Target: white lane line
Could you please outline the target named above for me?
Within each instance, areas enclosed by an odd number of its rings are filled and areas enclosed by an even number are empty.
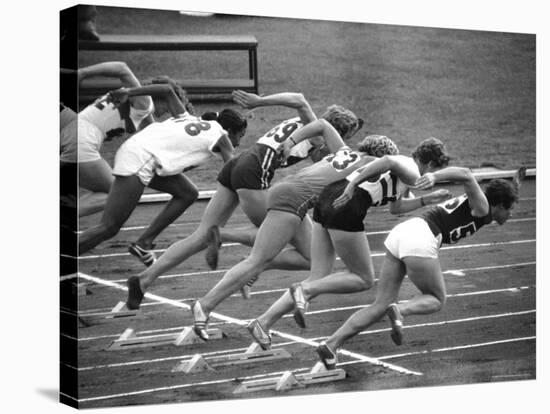
[[[532,374],[528,374],[526,373],[524,374],[518,374],[500,375],[491,375],[491,379],[496,379],[501,378],[509,380],[513,378],[525,378],[532,377]]]
[[[117,257],[128,256],[131,254],[127,252],[118,252],[120,253],[115,253],[99,255],[91,255],[81,256],[77,259],[82,260],[87,260],[100,258]],[[465,248],[470,245],[466,245],[462,246],[450,246],[441,248],[440,250],[446,250],[456,248]],[[239,243],[226,243],[222,244],[223,247],[244,246]],[[367,236],[377,234],[385,234],[389,233],[389,229],[388,231],[370,232],[366,232]],[[156,253],[162,253],[166,251],[166,249],[157,249],[152,251]],[[502,243],[519,243],[523,241],[516,241],[514,242],[499,242]],[[481,247],[491,244],[480,244]],[[536,240],[532,240],[524,241],[525,242],[531,242]]]
[[[523,286],[521,287],[508,288],[493,290],[480,291],[455,294],[450,294],[445,297],[449,298],[472,296],[509,292],[515,293],[533,288],[529,286]],[[352,310],[357,310],[371,306],[367,304],[368,305],[358,305],[325,309],[307,312],[306,315],[314,315]],[[141,333],[145,335],[153,334],[168,333],[181,330],[186,326],[184,326],[142,331]],[[79,342],[91,341],[116,338],[120,336],[119,334],[113,334],[111,335],[107,335],[88,337],[78,338]],[[282,319],[293,317],[292,314],[285,314]],[[420,327],[424,325],[412,325],[409,327]],[[311,338],[312,342],[317,340],[320,338]],[[215,324],[210,324],[211,326],[222,325],[221,324]],[[74,339],[65,334],[60,335]],[[399,302],[406,302],[408,301],[405,300]],[[433,324],[442,324],[438,322]],[[505,315],[513,315],[511,314],[502,314]],[[524,311],[528,313],[532,311]],[[385,330],[380,330],[381,332]]]
[[[499,314],[488,315],[459,319],[403,326],[407,329],[430,327],[469,322],[473,322],[486,320],[519,316],[536,313],[536,310],[526,310],[528,311],[511,312]],[[182,360],[190,358],[195,354],[183,355],[145,360],[134,361],[74,368],[80,371],[84,371],[122,367],[149,364],[157,363],[175,360]],[[234,349],[215,351],[201,354],[204,356],[221,355],[247,350],[245,348],[234,348]],[[369,335],[391,331],[390,327],[382,329],[361,331],[358,335]],[[273,344],[273,348],[281,347],[296,344],[293,341],[279,343]],[[327,338],[326,337],[310,338],[313,343]]]
[[[185,221],[187,222],[175,223],[171,224],[167,227],[170,227],[198,226],[200,223],[200,221]],[[127,231],[136,231],[145,230],[149,225],[141,225],[139,226],[133,226],[123,227],[119,230],[122,232]],[[246,226],[252,224],[247,220],[240,222],[235,222],[227,223],[234,227],[241,226]],[[526,219],[512,219],[508,220],[508,223],[518,222],[530,220],[536,220],[533,218]],[[521,198],[520,201],[536,201],[536,198]],[[368,234],[381,234],[389,232],[387,231],[383,231],[379,232],[367,233]],[[388,209],[377,210],[381,212],[389,211]],[[77,234],[81,234],[83,231],[78,231]]]
[[[489,342],[450,347],[438,348],[440,349],[427,350],[398,354],[389,355],[380,357],[378,358],[385,360],[389,359],[402,358],[412,356],[422,355],[434,353],[439,353],[460,350],[470,349],[488,346],[500,345],[503,344],[516,342],[523,341],[535,340],[537,336],[529,336],[527,337],[523,337]]]
[[[193,357],[196,354],[191,354],[189,355],[181,355],[170,357],[158,358],[154,359],[125,362],[108,364],[74,368],[80,371],[88,371],[92,370],[113,368],[130,366],[146,364],[155,363],[177,360],[182,360]],[[248,348],[237,348],[205,353],[201,353],[201,355],[206,356],[222,355],[244,351]]]
[[[165,391],[177,390],[182,389],[201,386],[222,384],[231,382],[265,378],[282,375],[285,372],[283,371],[266,374],[262,374],[251,376],[235,378],[228,378],[211,381],[200,382],[153,388],[130,392],[100,396],[78,399],[77,401],[80,403],[127,397]],[[458,350],[497,345],[514,342],[534,340],[537,337],[531,336],[532,337],[513,338],[504,340],[446,348],[441,348],[433,350],[429,350],[384,356],[378,359],[388,359],[427,354],[453,351]],[[367,361],[358,360],[356,361],[343,362],[338,364],[339,367],[343,366],[359,364]],[[311,368],[302,368],[291,371],[295,373],[308,370]]]
[[[211,276],[216,275],[219,273],[224,273],[231,269],[227,268],[224,268],[220,269],[208,271],[203,271],[183,273],[166,275],[159,276],[158,280],[159,279],[164,279],[183,278],[197,276]],[[521,263],[505,265],[470,268],[446,270],[442,273],[466,272],[468,271],[487,270],[501,268],[506,268],[518,266],[524,266],[536,264],[535,261]],[[268,290],[264,291],[251,292],[252,295],[258,294],[262,294],[280,291],[280,290]],[[113,282],[120,283],[124,283],[128,279],[114,279]],[[374,253],[375,257],[381,257],[384,255],[381,253]],[[340,260],[338,257],[336,260]],[[74,274],[72,277],[76,277]]]
[[[461,323],[468,322],[472,322],[491,319],[504,318],[516,316],[521,316],[536,313],[536,309],[530,310],[489,315],[451,320],[410,325],[404,325],[404,329],[410,329],[430,327],[441,326],[449,324]],[[362,331],[357,335],[366,335],[385,332],[390,331],[390,328],[385,328],[381,329]]]
[[[190,305],[174,300],[160,296],[150,293],[145,293],[144,297],[159,302],[188,310],[190,310]],[[80,273],[79,276],[85,279],[117,289],[127,291],[127,286],[122,286],[116,283],[93,276],[82,273]],[[236,319],[214,312],[210,313],[210,318],[215,318],[226,322],[233,323],[239,325],[245,325],[246,321]]]
[[[535,260],[530,262],[526,262],[511,264],[491,266],[487,266],[470,268],[454,269],[443,271],[443,274],[453,275],[459,272],[470,272],[488,270],[492,270],[509,268],[527,266],[536,265]],[[250,294],[253,296],[285,292],[288,288],[284,288],[280,289],[276,289],[259,291],[254,291]],[[197,273],[186,273],[182,274],[177,274],[158,277],[161,279],[164,277],[175,278],[181,278],[193,276]],[[154,302],[143,303],[141,306],[146,307],[162,305],[162,303]],[[103,308],[93,309],[87,310],[87,312],[95,312],[108,311],[111,309]],[[112,282],[119,283],[124,283],[127,279],[120,279],[116,280],[112,280]],[[191,301],[197,298],[182,298],[177,301]],[[240,296],[238,293],[231,296],[234,297]],[[204,274],[209,274],[205,270]],[[224,269],[219,271],[225,271]]]
[[[356,358],[360,358],[373,364],[378,365],[403,373],[417,375],[422,375],[420,374],[392,364],[383,363],[372,358],[358,354],[350,353],[349,356]],[[186,304],[153,294],[145,293],[145,296],[150,299],[165,303],[180,308],[189,310],[190,306]],[[310,345],[315,347],[319,345],[317,342],[311,341],[297,336],[284,333],[284,332],[273,330],[271,332],[276,335],[286,339],[292,340],[299,343]],[[209,316],[212,320],[213,318],[241,326],[247,325],[247,321],[233,318],[212,311]],[[92,276],[81,273],[81,277],[122,290],[127,291],[127,287],[119,285],[115,283]]]

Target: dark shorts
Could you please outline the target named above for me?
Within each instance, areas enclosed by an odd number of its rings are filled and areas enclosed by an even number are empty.
[[[241,188],[256,190],[263,190],[269,188],[277,165],[275,151],[268,147],[256,145],[246,151],[226,162],[219,173],[217,178],[218,182],[230,190],[235,191]]]
[[[304,218],[308,210],[314,206],[318,198],[318,193],[312,190],[311,186],[308,184],[298,180],[290,180],[288,181],[283,181],[278,183],[270,189],[268,199],[268,210],[275,210],[288,212],[296,215],[302,219]]]
[[[335,199],[337,199],[343,192],[348,183],[348,180],[343,179],[325,187],[320,195],[314,209],[313,220],[326,228],[350,232],[357,232],[364,231],[364,226],[363,221],[372,202],[370,196],[367,192],[360,189],[356,189],[352,198],[346,205],[339,209],[335,210],[332,205]]]

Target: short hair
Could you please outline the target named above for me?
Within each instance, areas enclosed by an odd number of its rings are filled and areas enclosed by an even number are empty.
[[[484,192],[490,205],[493,206],[501,205],[508,210],[519,198],[518,189],[512,182],[502,179],[492,179],[485,185]]]
[[[171,86],[173,91],[183,104],[186,109],[190,114],[194,114],[195,112],[193,105],[189,101],[186,90],[182,88],[180,84],[175,80],[165,75],[160,75],[143,82],[144,85],[161,84],[167,84]]]
[[[206,112],[200,117],[205,120],[213,120],[218,122],[224,129],[228,131],[230,130],[236,133],[237,132],[247,129],[247,120],[238,112],[232,109],[225,109],[220,112]]]
[[[358,150],[372,156],[377,157],[382,157],[385,155],[398,155],[399,151],[397,146],[391,139],[386,136],[382,135],[369,135],[363,139],[359,145]]]
[[[330,105],[326,110],[320,117],[320,118],[324,119],[332,125],[343,139],[350,139],[363,125],[364,121],[356,116],[352,111],[339,105]]]
[[[449,164],[450,158],[446,152],[443,142],[436,138],[430,137],[431,138],[424,139],[416,148],[412,154],[412,157],[415,158],[424,164],[429,164],[430,162],[436,167],[441,168],[445,167]]]

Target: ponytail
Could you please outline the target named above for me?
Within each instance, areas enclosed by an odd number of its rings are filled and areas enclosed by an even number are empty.
[[[216,121],[227,131],[238,132],[243,130],[247,128],[247,120],[238,112],[232,109],[225,109],[220,112],[208,112],[204,113],[201,117],[203,120]]]

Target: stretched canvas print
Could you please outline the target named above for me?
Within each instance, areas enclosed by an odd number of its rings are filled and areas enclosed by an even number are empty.
[[[131,8],[79,5],[61,11],[60,182],[61,283],[60,402],[80,408],[293,396],[516,381],[536,380],[536,35],[529,34]]]

